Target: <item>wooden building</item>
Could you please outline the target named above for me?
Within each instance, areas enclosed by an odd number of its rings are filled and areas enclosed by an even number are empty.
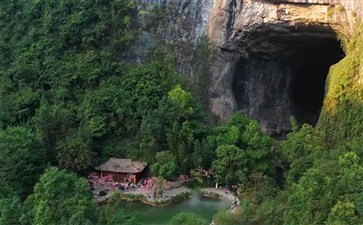
[[[101,173],[101,177],[112,175],[115,182],[131,182],[135,184],[140,180],[147,166],[147,163],[135,161],[130,160],[132,159],[110,158],[109,160],[100,166],[95,169]]]

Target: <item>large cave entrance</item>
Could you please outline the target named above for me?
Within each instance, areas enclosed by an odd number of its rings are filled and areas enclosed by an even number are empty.
[[[340,46],[340,42],[335,39],[324,38],[326,39],[315,39],[307,40],[296,45],[293,49],[295,55],[291,58],[295,62],[294,73],[292,73],[291,88],[291,98],[293,105],[293,114],[299,123],[307,123],[313,125],[316,123],[323,103],[325,91],[325,83],[330,66],[338,62],[343,57],[343,52]]]
[[[289,119],[292,114],[300,124],[305,123],[315,125],[318,119],[324,98],[325,87],[325,83],[330,66],[338,62],[344,55],[340,43],[336,38],[336,34],[331,30],[320,30],[316,31],[311,29],[296,31],[290,33],[286,32],[278,32],[264,29],[250,36],[251,44],[247,52],[248,57],[242,57],[238,64],[234,75],[233,86],[233,93],[235,97],[238,109],[250,116],[257,119],[264,130],[274,136],[282,136],[291,129]]]

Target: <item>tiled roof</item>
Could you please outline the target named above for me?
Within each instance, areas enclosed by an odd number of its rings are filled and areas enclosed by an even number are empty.
[[[97,170],[102,171],[112,172],[127,173],[139,173],[143,171],[147,165],[147,163],[135,161],[130,160],[132,159],[111,158],[109,160],[100,166],[96,168]]]

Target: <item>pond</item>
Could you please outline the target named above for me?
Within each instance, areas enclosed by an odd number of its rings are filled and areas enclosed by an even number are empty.
[[[190,198],[176,204],[164,207],[154,207],[144,204],[140,202],[128,202],[124,201],[120,202],[120,207],[128,214],[137,218],[138,222],[144,225],[166,225],[169,220],[175,215],[181,212],[190,212],[195,213],[208,220],[211,221],[214,214],[216,214],[219,210],[228,208],[228,204],[224,201],[219,200],[210,198],[200,197],[198,193],[193,193]]]

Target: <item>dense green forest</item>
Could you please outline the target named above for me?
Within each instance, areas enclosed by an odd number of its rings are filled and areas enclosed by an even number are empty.
[[[140,31],[163,17],[159,10],[146,26],[140,22],[135,2],[131,0],[30,0],[1,0],[0,5],[0,207],[0,225],[28,224],[45,225],[138,224],[137,219],[131,217],[109,205],[101,208],[94,202],[87,182],[84,178],[95,166],[111,157],[128,157],[148,162],[154,174],[160,177],[173,178],[181,174],[191,174],[197,176],[201,184],[220,182],[234,187],[241,201],[241,213],[236,216],[222,211],[214,217],[218,225],[246,224],[291,225],[350,225],[363,224],[363,150],[362,101],[353,97],[362,91],[356,87],[346,94],[342,94],[342,90],[329,89],[327,101],[334,101],[326,104],[317,127],[297,124],[291,117],[292,130],[283,141],[274,140],[262,132],[257,122],[239,113],[233,115],[225,124],[218,124],[205,105],[205,93],[199,85],[207,80],[201,68],[195,79],[188,79],[176,72],[173,53],[167,45],[154,49],[141,65],[128,64],[122,60],[133,40],[137,39]],[[356,39],[344,40],[347,58],[333,68],[332,73],[337,73],[328,82],[340,85],[360,70],[355,68],[362,64],[363,43],[361,30],[357,29]],[[209,224],[197,215],[182,213],[172,219],[169,224]],[[194,49],[196,63],[209,52],[206,40],[202,40]],[[214,170],[212,180],[199,171]],[[276,165],[282,161],[283,171],[276,170]],[[327,108],[335,104],[342,106],[334,108]]]

